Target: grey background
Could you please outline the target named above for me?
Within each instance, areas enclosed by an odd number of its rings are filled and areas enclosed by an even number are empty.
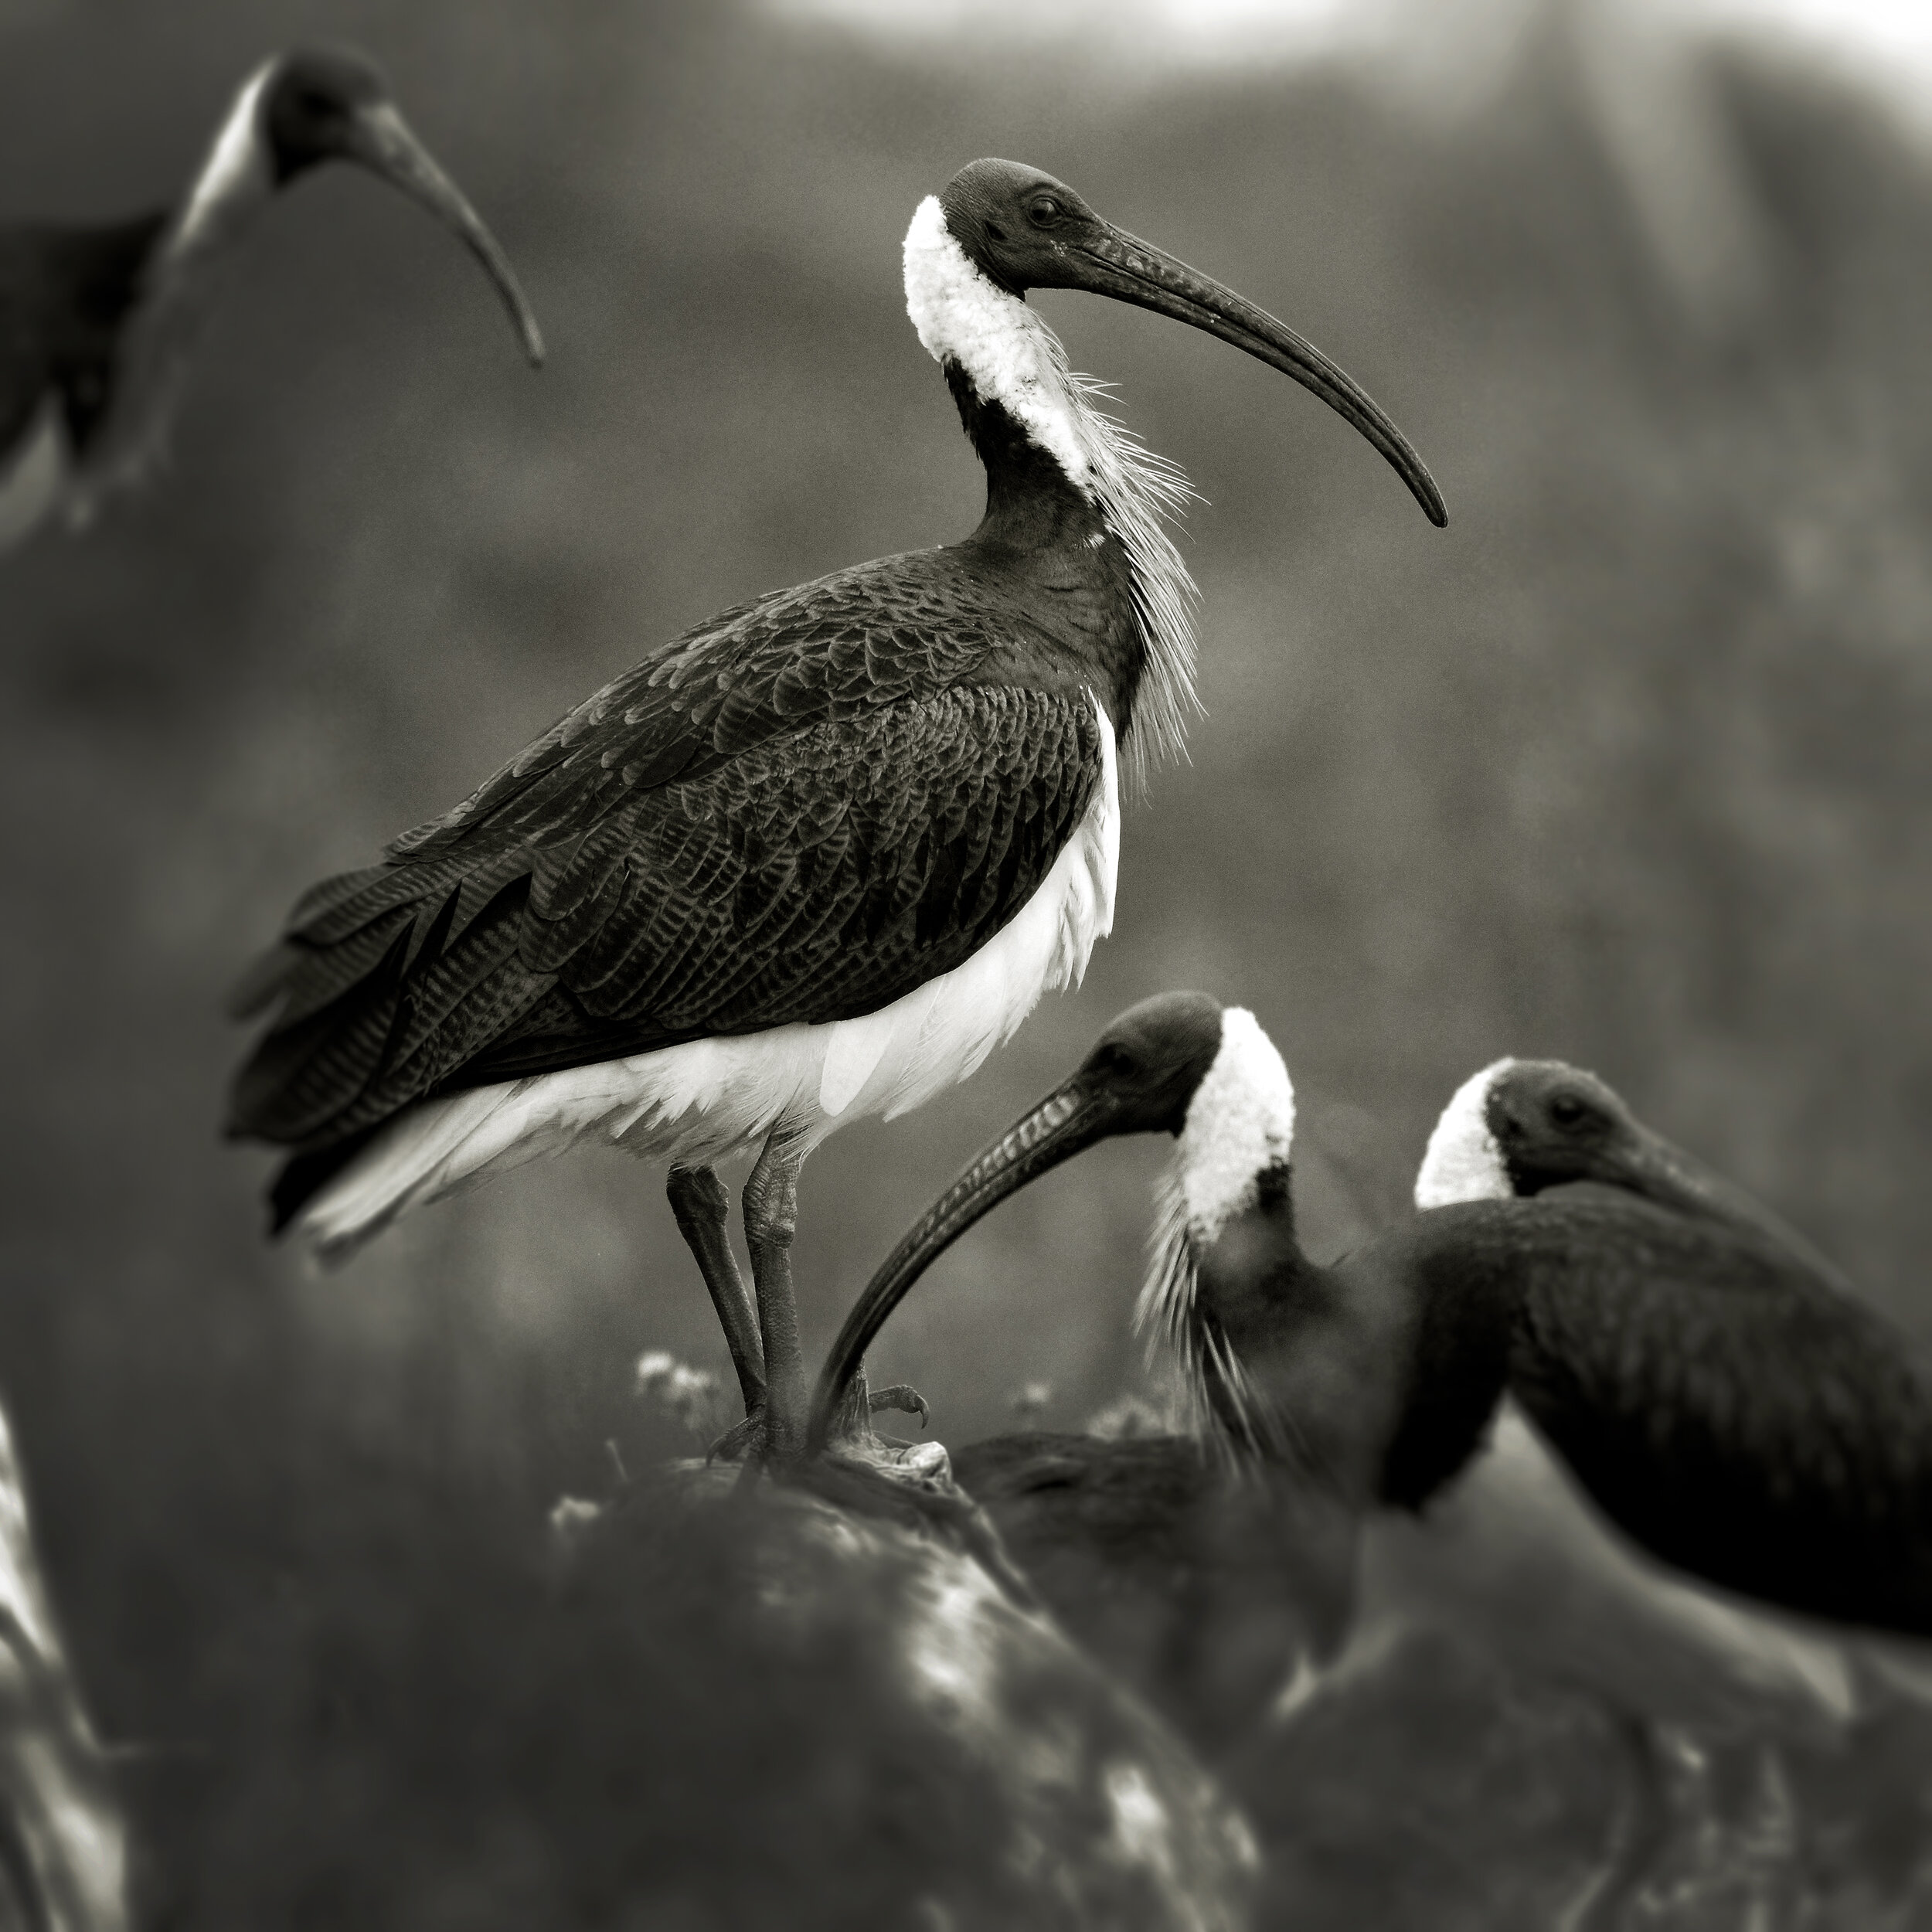
[[[1367,447],[1296,387],[1207,338],[1089,298],[1041,298],[1077,365],[1121,383],[1123,416],[1201,491],[1183,541],[1202,589],[1202,722],[1125,823],[1117,925],[1077,996],[1053,998],[971,1084],[901,1123],[848,1130],[807,1169],[795,1264],[808,1348],[821,1348],[872,1264],[964,1158],[1065,1070],[1120,1005],[1179,984],[1251,1005],[1283,1049],[1305,1104],[1301,1169],[1315,1244],[1333,1249],[1400,1204],[1433,1116],[1461,1077],[1498,1053],[1560,1055],[1596,1068],[1657,1126],[1773,1201],[1918,1336],[1932,1326],[1921,1256],[1932,1233],[1928,767],[1932,731],[1932,185],[1920,147],[1855,90],[1749,46],[1655,70],[1581,7],[1545,8],[1479,96],[1450,105],[1344,66],[1162,72],[1071,45],[878,46],[823,27],[692,4],[14,4],[0,5],[0,215],[103,216],[144,206],[191,172],[235,84],[267,50],[320,35],[377,53],[415,126],[471,193],[517,261],[553,351],[532,377],[469,260],[416,210],[342,168],[305,182],[266,218],[212,325],[164,486],[79,541],[49,534],[0,567],[5,1131],[0,1366],[56,1586],[95,1703],[117,1735],[216,1733],[288,1593],[440,1611],[412,1529],[427,1512],[514,1521],[604,1480],[607,1437],[646,1458],[681,1444],[630,1396],[637,1352],[661,1345],[723,1372],[723,1352],[653,1173],[608,1155],[535,1167],[417,1216],[338,1277],[316,1280],[260,1236],[264,1157],[218,1141],[223,1083],[242,1049],[219,997],[301,889],[454,801],[565,707],[682,627],[753,593],[969,530],[981,485],[939,377],[903,318],[897,244],[916,202],[978,153],[1028,159],[1302,329],[1378,396],[1431,463],[1453,520],[1434,532]],[[1138,1374],[1127,1327],[1159,1148],[1128,1145],[1076,1163],[965,1240],[894,1323],[872,1366],[917,1382],[954,1443],[998,1429],[1021,1383],[1049,1382],[1047,1424],[1074,1427]]]

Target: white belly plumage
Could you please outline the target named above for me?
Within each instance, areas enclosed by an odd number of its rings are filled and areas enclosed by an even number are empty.
[[[1116,743],[1110,719],[1095,701],[1103,747],[1103,774],[1085,816],[1035,894],[1009,923],[964,963],[875,1012],[853,1019],[716,1037],[464,1092],[416,1106],[399,1117],[301,1212],[298,1232],[321,1259],[339,1260],[406,1210],[528,1161],[591,1140],[619,1145],[641,1157],[693,1166],[756,1147],[781,1124],[810,1148],[846,1122],[875,1115],[893,1119],[967,1077],[1018,1029],[1043,992],[1080,982],[1094,944],[1112,927],[1119,840]]]

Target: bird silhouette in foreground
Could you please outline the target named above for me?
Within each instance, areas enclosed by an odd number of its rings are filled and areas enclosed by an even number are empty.
[[[200,171],[175,206],[109,223],[0,225],[0,550],[18,543],[56,512],[77,528],[90,522],[107,497],[141,482],[158,462],[220,270],[275,195],[326,161],[349,162],[369,169],[430,209],[473,250],[502,298],[532,365],[543,362],[542,337],[506,256],[470,204],[403,120],[379,71],[358,53],[310,48],[281,53],[251,75],[236,96]]]
[[[965,542],[866,564],[730,610],[652,653],[539,737],[455,810],[398,840],[381,864],[311,891],[238,998],[274,1017],[233,1089],[231,1131],[290,1151],[272,1195],[275,1216],[325,1259],[344,1257],[409,1209],[532,1157],[593,1141],[669,1163],[671,1202],[726,1330],[758,1454],[796,1455],[808,1397],[790,1281],[798,1170],[815,1145],[851,1120],[901,1114],[971,1074],[1048,990],[1076,981],[1114,916],[1120,761],[1178,747],[1191,702],[1192,586],[1161,523],[1182,482],[1102,413],[1024,294],[1037,286],[1083,289],[1150,308],[1219,336],[1310,387],[1363,433],[1440,524],[1441,501],[1420,460],[1369,398],[1317,351],[1238,295],[1105,222],[1063,183],[1017,163],[981,161],[919,207],[904,244],[907,307],[923,344],[940,363],[988,481],[985,518]],[[736,1272],[715,1162],[740,1150],[758,1151],[743,1198],[756,1307]]]
[[[1830,1567],[1835,1617],[1922,1631],[1932,1410],[1886,1327],[1821,1279],[1771,1218],[1643,1128],[1588,1077],[1533,1066],[1492,1095],[1501,1133],[1466,1089],[1444,1117],[1417,1185],[1433,1210],[1326,1268],[1308,1261],[1295,1240],[1289,1172],[1294,1107],[1286,1070],[1251,1017],[1199,995],[1171,995],[1122,1015],[1075,1075],[978,1158],[901,1243],[857,1303],[821,1376],[815,1414],[830,1414],[845,1369],[931,1259],[1008,1193],[1103,1138],[1165,1130],[1179,1139],[1155,1267],[1139,1312],[1179,1359],[1202,1431],[1270,1509],[1292,1510],[1301,1542],[1326,1505],[1359,1526],[1359,1546],[1332,1530],[1332,1561],[1360,1565],[1352,1605],[1308,1627],[1293,1681],[1253,1702],[1253,1720],[1304,1717],[1312,1703],[1375,1668],[1420,1621],[1449,1628],[1505,1664],[1587,1692],[1635,1719],[1620,1728],[1642,1759],[1651,1718],[1832,1737],[1850,1715],[1854,1696],[1835,1630],[1718,1597],[1686,1576],[1700,1536],[1733,1590],[1747,1573],[1777,1602],[1818,1617],[1822,1590],[1807,1568]],[[1083,1456],[1045,1442],[1000,1456],[964,1451],[958,1469],[1025,1563],[1035,1543],[1009,1503],[1029,1487],[1022,1464],[1058,1457],[1093,1493],[1121,1458],[1094,1444]],[[1614,1529],[1543,1440],[1583,1444],[1587,1469],[1603,1469],[1602,1430],[1649,1424],[1647,1483],[1623,1475],[1614,1492],[1650,1548]],[[1658,1814],[1639,1804],[1618,1858],[1570,1911],[1570,1924],[1613,1924],[1658,1846]],[[1192,1557],[1251,1573],[1200,1582],[1196,1600],[1233,1603],[1255,1631],[1256,1577],[1278,1557],[1196,1534]],[[1742,1549],[1732,1526],[1741,1510],[1783,1557]],[[1485,1198],[1451,1206],[1478,1169],[1492,1179]],[[1215,1486],[1201,1481],[1178,1519],[1197,1521]],[[1514,1172],[1505,1199],[1481,1138]],[[1580,1092],[1604,1111],[1572,1113]]]
[[[124,1932],[128,1923],[127,1832],[109,1753],[98,1741],[76,1686],[35,1550],[24,1488],[5,1418],[0,1414],[0,1924],[56,1932]]]

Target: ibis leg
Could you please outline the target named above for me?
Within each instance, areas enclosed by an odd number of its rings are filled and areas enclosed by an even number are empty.
[[[757,1312],[730,1247],[727,1229],[728,1192],[712,1168],[672,1168],[667,1179],[667,1195],[679,1227],[701,1271],[721,1325],[740,1383],[747,1415],[754,1414],[764,1403],[766,1390],[764,1357]]]
[[[794,1460],[803,1451],[808,1410],[808,1393],[798,1331],[789,1256],[797,1223],[797,1181],[804,1157],[795,1138],[775,1128],[745,1185],[743,1197],[745,1228],[751,1257],[766,1379],[765,1446],[768,1458]]]

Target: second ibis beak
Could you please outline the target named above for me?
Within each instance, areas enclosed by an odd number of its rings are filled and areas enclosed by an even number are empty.
[[[1148,308],[1210,333],[1298,381],[1353,426],[1395,469],[1434,526],[1444,526],[1448,519],[1441,493],[1417,453],[1386,414],[1347,373],[1294,331],[1236,293],[1133,235],[1104,223],[1100,236],[1067,245],[1060,253],[1061,277],[1036,283],[1083,289]]]
[[[952,1243],[1012,1193],[1104,1138],[1113,1130],[1117,1107],[1082,1072],[1053,1091],[976,1158],[903,1239],[873,1276],[849,1312],[822,1367],[815,1393],[808,1436],[808,1455],[821,1450],[845,1389],[880,1328],[927,1268]]]
[[[1847,1291],[1849,1285],[1840,1270],[1785,1220],[1745,1190],[1709,1168],[1662,1136],[1643,1128],[1634,1147],[1619,1161],[1622,1183],[1642,1197],[1682,1213],[1758,1231],[1770,1242],[1799,1257],[1822,1278]]]
[[[541,332],[506,254],[463,193],[447,175],[391,103],[379,100],[355,111],[343,145],[345,153],[429,209],[464,243],[481,264],[507,309],[531,366],[541,367],[546,354]]]

